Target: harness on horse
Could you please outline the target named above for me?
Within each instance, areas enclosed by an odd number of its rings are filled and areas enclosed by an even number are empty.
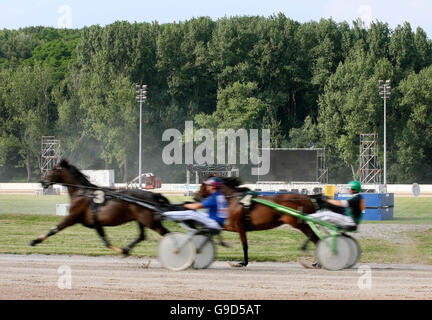
[[[254,227],[251,220],[250,212],[254,207],[256,203],[253,199],[259,196],[259,193],[250,190],[237,197],[240,199],[239,202],[244,208],[244,216],[245,226],[247,231],[253,231]],[[325,201],[325,197],[321,194],[316,195],[312,195],[308,197],[312,203],[315,211],[317,211],[325,207],[327,207],[330,205]],[[299,223],[306,223],[303,219],[299,219]],[[293,199],[296,200],[301,200],[299,199]]]
[[[253,208],[255,204],[255,202],[251,200],[259,195],[258,194],[258,193],[251,191],[247,191],[238,198],[240,198],[239,203],[243,206],[244,218],[245,225],[246,231],[253,231],[254,229],[251,218],[250,213]]]
[[[100,190],[95,190],[95,191],[87,189],[80,189],[79,194],[77,195],[86,197],[90,199],[90,202],[89,207],[91,211],[93,219],[93,223],[92,228],[98,228],[101,226],[97,218],[97,212],[99,208],[105,205],[109,199],[111,199],[114,197],[107,195],[104,191]]]
[[[159,203],[155,203],[145,200],[122,194],[121,193],[108,190],[105,190],[101,188],[92,188],[80,186],[79,195],[91,199],[89,207],[92,213],[93,219],[94,221],[93,228],[97,228],[101,226],[97,218],[97,211],[106,204],[109,200],[116,199],[135,204],[139,206],[144,207],[150,210],[154,211],[154,215],[155,219],[161,219],[161,214],[162,210],[159,208],[163,206],[168,206],[170,207],[175,205],[169,204],[165,204],[161,203],[161,199],[157,199]]]

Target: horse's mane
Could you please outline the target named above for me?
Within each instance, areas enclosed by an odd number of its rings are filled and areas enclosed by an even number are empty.
[[[80,185],[84,186],[93,187],[97,187],[97,186],[91,183],[88,179],[88,177],[83,174],[79,169],[72,165],[66,160],[62,159],[58,165],[63,168],[69,171],[70,174],[77,180]]]
[[[224,185],[235,190],[239,192],[243,192],[250,191],[250,189],[245,187],[239,187],[242,183],[242,181],[237,177],[221,177],[221,179]]]
[[[233,189],[237,188],[242,183],[240,179],[241,178],[235,177],[220,177],[224,185]]]

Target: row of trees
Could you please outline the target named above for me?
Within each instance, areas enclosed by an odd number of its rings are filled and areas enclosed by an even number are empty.
[[[414,31],[408,22],[391,31],[388,24],[376,21],[367,28],[358,20],[351,25],[323,19],[318,22],[298,23],[281,14],[268,17],[240,16],[215,20],[205,17],[169,24],[116,22],[105,27],[93,26],[77,30],[63,30],[41,27],[0,31],[0,176],[2,180],[23,179],[35,181],[39,178],[40,135],[54,135],[61,139],[65,156],[82,168],[115,168],[117,180],[128,181],[137,174],[139,113],[135,98],[135,84],[148,84],[148,100],[143,109],[143,170],[154,172],[166,181],[184,181],[184,167],[161,170],[162,134],[168,128],[183,129],[185,120],[194,120],[196,128],[270,128],[272,147],[308,147],[310,142],[319,147],[325,147],[331,182],[342,182],[357,174],[359,151],[359,133],[379,132],[382,142],[383,110],[378,88],[378,79],[392,79],[393,88],[387,114],[388,144],[388,183],[431,182],[432,176],[432,147],[429,143],[431,135],[432,43],[421,28]]]

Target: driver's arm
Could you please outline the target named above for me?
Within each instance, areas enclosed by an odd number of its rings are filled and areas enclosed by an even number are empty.
[[[347,206],[348,208],[348,201],[344,200],[336,200],[330,199],[328,200],[327,201],[327,202],[333,205],[334,205],[346,208]]]
[[[203,208],[203,206],[201,202],[196,202],[194,203],[189,203],[184,205],[184,207],[188,209],[195,210]]]

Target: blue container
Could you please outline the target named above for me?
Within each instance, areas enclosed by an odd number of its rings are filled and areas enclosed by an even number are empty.
[[[382,206],[391,207],[393,208],[394,206],[394,194],[392,193],[382,194]]]
[[[362,217],[362,220],[375,221],[380,221],[382,220],[381,209],[366,209]]]
[[[373,221],[392,220],[393,218],[393,209],[392,207],[390,208],[370,209],[366,209],[362,219],[364,220]]]
[[[366,203],[366,207],[386,207],[393,206],[394,204],[394,194],[392,193],[381,194],[369,193],[363,193],[361,194],[364,198]],[[349,194],[347,197],[349,198]]]
[[[363,220],[376,221],[389,220],[393,220],[394,206],[394,194],[392,193],[381,194],[375,193],[361,193],[365,200],[366,209],[363,215]],[[348,199],[353,195],[347,194],[335,194],[335,200],[346,200]]]

